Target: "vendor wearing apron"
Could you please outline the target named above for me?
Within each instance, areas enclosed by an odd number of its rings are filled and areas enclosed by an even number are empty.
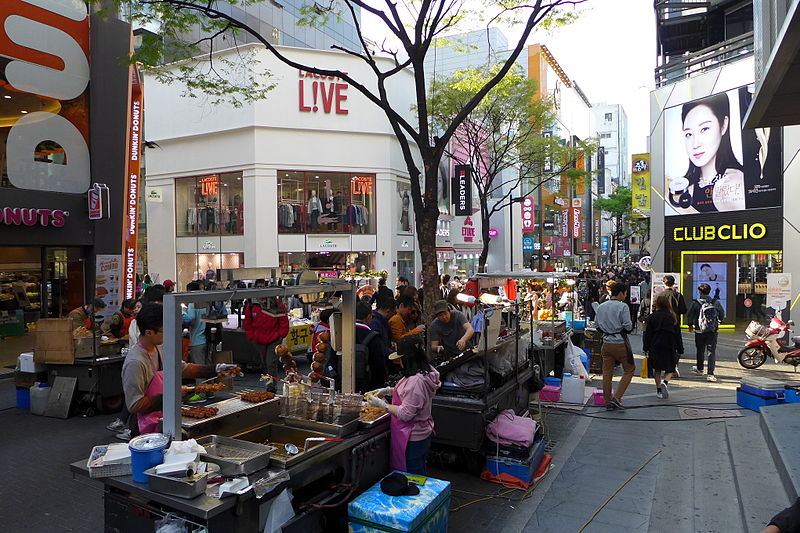
[[[98,313],[105,309],[106,305],[104,301],[99,298],[95,298],[91,304],[86,304],[73,310],[68,314],[68,318],[72,320],[72,330],[76,329],[82,326],[90,330],[92,329],[92,313]]]
[[[138,430],[141,434],[158,431],[158,423],[162,415],[163,389],[163,365],[160,348],[163,343],[163,309],[161,304],[149,303],[142,307],[136,318],[140,334],[137,344],[129,350],[122,368],[122,380],[126,404],[130,412],[137,416]],[[233,364],[219,364],[212,366],[189,364],[184,362],[182,376],[188,378],[209,378],[224,370],[234,368]]]
[[[434,424],[431,413],[432,399],[440,384],[438,372],[430,365],[421,339],[416,336],[407,336],[398,341],[398,350],[388,358],[401,366],[403,376],[394,388],[384,388],[367,393],[368,402],[372,405],[388,410],[391,415],[391,435],[390,464],[392,469],[419,475],[426,475],[426,458],[431,445]],[[393,396],[391,406],[381,398],[387,395]]]

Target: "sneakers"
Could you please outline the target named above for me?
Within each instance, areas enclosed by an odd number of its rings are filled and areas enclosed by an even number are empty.
[[[661,385],[661,398],[666,399],[670,398],[669,397],[669,390],[668,383],[666,382],[662,382]]]
[[[121,432],[116,434],[116,438],[123,441],[129,441],[131,438],[131,431],[130,429],[126,429]]]
[[[698,367],[693,365],[691,370],[693,374],[701,375],[703,374],[703,370],[696,368]]]
[[[125,424],[121,419],[118,418],[106,426],[107,430],[115,432],[119,432],[125,429],[126,425]]]
[[[681,378],[678,366],[676,364],[675,370],[673,374],[673,378]]]
[[[612,398],[606,408],[608,410],[625,410],[625,408],[618,399],[614,398]]]
[[[707,381],[710,382],[717,382],[718,380],[713,374],[709,374],[707,377]]]
[[[665,398],[662,391],[657,391],[656,395],[658,399],[663,399]]]

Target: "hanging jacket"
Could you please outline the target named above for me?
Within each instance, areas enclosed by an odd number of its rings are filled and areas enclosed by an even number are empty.
[[[266,309],[259,303],[250,302],[245,308],[244,319],[244,327],[245,333],[248,339],[255,343],[262,344],[270,344],[284,337],[288,334],[289,327],[288,316],[284,307],[280,306],[284,314],[277,315],[266,312]]]

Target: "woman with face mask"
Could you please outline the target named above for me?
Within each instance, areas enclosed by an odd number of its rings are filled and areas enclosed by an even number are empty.
[[[673,207],[681,213],[712,212],[741,210],[745,209],[745,188],[743,167],[733,152],[730,136],[730,102],[726,92],[682,105],[681,115],[684,146],[689,159],[688,170],[684,176],[670,179],[668,184],[669,200]]]

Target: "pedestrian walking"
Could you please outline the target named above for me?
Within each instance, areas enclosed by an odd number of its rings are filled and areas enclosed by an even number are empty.
[[[696,365],[692,367],[692,372],[699,375],[703,375],[706,350],[708,350],[707,381],[716,382],[715,372],[716,352],[719,324],[725,317],[725,312],[719,301],[710,297],[711,287],[707,283],[703,283],[698,286],[698,298],[693,301],[686,314],[686,320],[690,332],[695,332],[695,343],[697,350]]]
[[[652,369],[656,387],[657,398],[666,399],[670,396],[668,383],[675,370],[675,353],[683,353],[683,346],[679,323],[677,315],[672,307],[672,297],[664,291],[655,297],[653,306],[654,310],[647,319],[646,326],[643,336],[643,349],[648,358],[648,367]]]
[[[663,292],[666,292],[672,299],[672,308],[678,319],[678,325],[680,325],[680,321],[682,316],[686,315],[687,311],[687,305],[684,297],[675,286],[675,280],[674,276],[668,274],[663,277],[663,282],[666,288]],[[675,370],[675,377],[680,377],[680,374],[678,364],[684,353],[682,349],[681,351],[676,353]]]
[[[602,344],[601,353],[603,364],[603,390],[607,410],[625,409],[621,402],[624,394],[633,376],[635,369],[633,355],[627,335],[633,328],[629,309],[625,301],[628,289],[626,284],[619,282],[614,282],[610,287],[610,298],[598,306],[596,313],[596,323],[602,334]],[[612,385],[615,363],[620,363],[623,368],[623,375],[617,387],[616,393],[612,391]]]

